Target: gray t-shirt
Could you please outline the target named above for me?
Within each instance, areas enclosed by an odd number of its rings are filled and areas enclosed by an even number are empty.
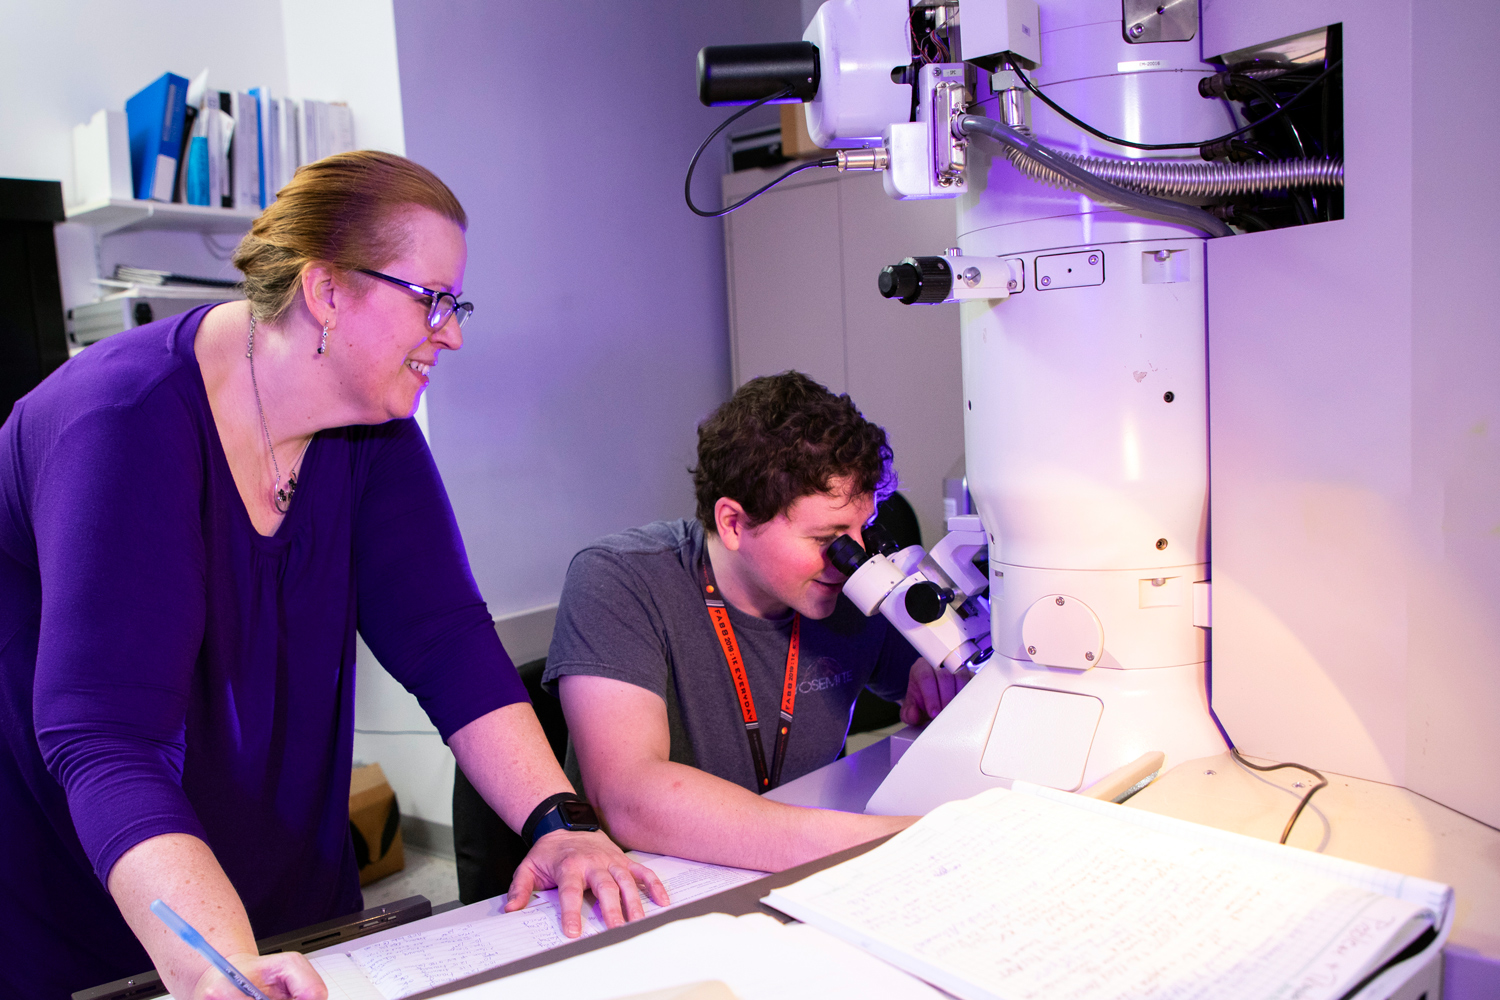
[[[593,675],[625,681],[655,693],[667,703],[671,739],[670,760],[688,764],[752,790],[757,790],[752,756],[728,667],[703,599],[698,567],[704,544],[704,529],[695,519],[655,523],[598,540],[574,556],[565,581],[543,683],[553,693],[562,675]],[[919,654],[883,617],[866,618],[842,595],[829,618],[802,621],[794,719],[781,778],[784,783],[836,760],[844,744],[854,700],[865,686],[884,699],[898,702],[905,694],[909,671]],[[730,606],[729,612],[755,703],[767,769],[772,766],[792,615],[776,621],[744,614]],[[568,755],[568,775],[581,788],[572,747]]]

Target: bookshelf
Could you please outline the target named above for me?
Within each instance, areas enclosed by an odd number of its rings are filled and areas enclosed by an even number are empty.
[[[258,207],[242,209],[217,207],[134,199],[109,199],[81,204],[66,209],[67,221],[92,226],[100,236],[123,232],[155,230],[194,231],[205,233],[245,233],[261,211]]]

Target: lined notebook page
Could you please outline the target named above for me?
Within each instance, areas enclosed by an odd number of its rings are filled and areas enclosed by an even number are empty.
[[[395,1000],[488,970],[570,942],[562,933],[556,889],[535,893],[531,902],[524,910],[497,914],[468,922],[382,940],[349,951],[349,958],[385,1000]],[[762,877],[762,872],[691,862],[678,858],[635,852],[631,855],[655,871],[668,890],[672,905],[679,905]],[[583,937],[598,933],[606,928],[597,913],[586,907],[583,916]],[[647,914],[663,909],[643,896],[642,901]]]
[[[996,789],[966,801],[947,804],[876,850],[770,894],[767,904],[838,935],[960,997],[976,1000],[1200,1000],[1254,997],[1315,1000],[1338,997],[1389,950],[1390,940],[1409,941],[1439,917],[1430,908],[1248,852],[1173,835],[1134,820],[1139,813],[1101,802],[1083,808],[1045,796]]]
[[[374,986],[347,954],[332,953],[309,958],[310,962],[322,978],[328,991],[328,1000],[388,1000],[385,996]]]

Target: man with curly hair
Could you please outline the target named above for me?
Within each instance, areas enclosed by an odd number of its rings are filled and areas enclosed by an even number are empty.
[[[627,847],[747,868],[776,871],[899,830],[913,820],[780,805],[759,794],[836,760],[842,748],[856,696],[866,687],[889,701],[903,700],[902,719],[915,725],[934,715],[959,687],[951,677],[931,668],[883,617],[866,618],[841,594],[844,578],[826,556],[831,541],[846,533],[857,539],[895,483],[885,431],[864,418],[850,401],[796,371],[752,380],[699,426],[698,464],[693,470],[697,519],[659,522],[600,539],[577,554],[566,577],[544,681],[561,699],[571,738],[566,770],[588,796],[611,836]]]

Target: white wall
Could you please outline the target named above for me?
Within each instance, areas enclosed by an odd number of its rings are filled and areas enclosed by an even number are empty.
[[[1500,36],[1500,7],[1456,1],[1416,5],[1408,0],[1230,3],[1218,0],[1205,6],[1205,55],[1339,21],[1345,25],[1346,217],[1343,221],[1210,242],[1210,362],[1212,419],[1215,704],[1230,733],[1249,752],[1410,787],[1490,824],[1500,823],[1500,615],[1500,473],[1500,358],[1489,294],[1499,213],[1490,187],[1500,142],[1496,96],[1489,89],[1467,92],[1465,81],[1483,74]]]
[[[401,0],[395,4],[408,153],[450,183],[471,216],[466,294],[477,306],[461,354],[442,359],[428,391],[433,447],[459,519],[475,575],[496,616],[556,601],[571,555],[593,537],[655,519],[690,515],[695,425],[729,393],[722,226],[689,214],[682,201],[683,172],[696,145],[727,112],[698,105],[694,80],[695,52],[706,44],[782,39],[800,34],[798,0],[550,5],[544,16],[530,3]],[[718,150],[704,158],[698,198],[712,202],[718,196]]]

